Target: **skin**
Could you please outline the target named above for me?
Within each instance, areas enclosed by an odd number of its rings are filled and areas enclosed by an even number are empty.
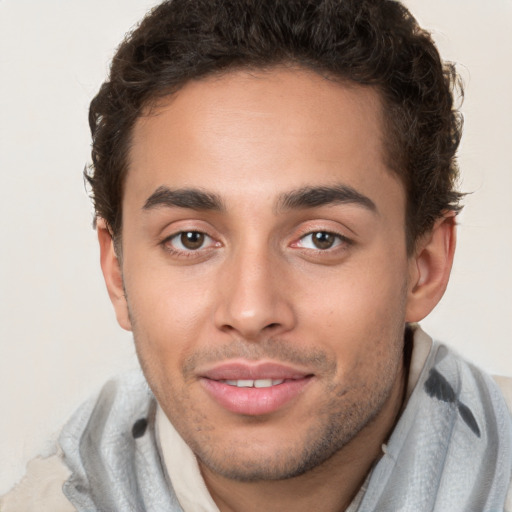
[[[100,219],[98,228],[103,272],[121,327],[133,331],[137,352],[149,384],[166,414],[196,455],[207,486],[221,511],[292,510],[342,510],[350,503],[392,429],[402,406],[404,388],[403,335],[405,322],[416,322],[430,312],[445,291],[454,251],[454,215],[447,213],[417,245],[413,255],[407,256],[405,234],[405,190],[398,178],[386,167],[382,131],[382,105],[374,89],[332,82],[304,69],[277,69],[266,72],[238,72],[191,82],[136,122],[123,200],[122,263],[117,259],[108,229]],[[308,375],[306,385],[284,405],[267,414],[241,414],[226,409],[206,391],[202,377],[206,369],[226,361],[247,364],[278,361]],[[369,201],[339,199],[314,206],[282,200],[309,187],[328,189],[344,187]],[[219,208],[184,200],[181,192],[192,188],[213,195]],[[316,246],[313,234],[318,233],[324,245]],[[180,235],[188,231],[192,244]]]

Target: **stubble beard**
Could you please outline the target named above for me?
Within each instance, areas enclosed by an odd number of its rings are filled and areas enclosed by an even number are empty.
[[[326,401],[316,412],[316,420],[292,446],[288,443],[281,449],[276,449],[269,455],[256,444],[250,447],[249,452],[243,447],[225,440],[216,441],[217,426],[199,410],[189,396],[185,385],[179,390],[167,380],[163,387],[158,384],[154,370],[158,363],[141,349],[142,345],[137,342],[137,328],[133,330],[138,357],[147,380],[157,399],[173,425],[195,454],[200,464],[212,472],[228,479],[243,482],[277,481],[297,477],[322,466],[339,453],[364,429],[376,419],[391,395],[400,367],[401,358],[396,356],[394,365],[388,361],[377,370],[380,386],[364,387],[354,392],[333,384],[325,390]],[[330,373],[336,373],[336,363],[328,361],[323,353],[299,354],[287,345],[276,340],[270,340],[259,345],[251,345],[249,349],[240,341],[222,349],[223,358],[235,355],[258,359],[263,354],[288,362],[302,362],[312,359]],[[184,382],[196,362],[183,365]],[[216,351],[212,358],[218,360],[220,351]],[[262,420],[254,417],[254,424]]]
[[[244,482],[276,481],[290,479],[318,469],[327,463],[340,452],[377,418],[392,393],[392,384],[385,389],[381,389],[363,403],[348,403],[341,405],[335,404],[333,399],[329,401],[319,415],[317,422],[311,426],[294,446],[286,446],[281,450],[277,450],[270,456],[259,456],[256,445],[252,458],[247,457],[233,445],[221,452],[211,445],[192,438],[186,440],[202,465],[206,466],[209,470],[228,479]]]

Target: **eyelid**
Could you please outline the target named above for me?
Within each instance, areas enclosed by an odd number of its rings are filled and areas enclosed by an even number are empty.
[[[338,222],[333,222],[323,219],[312,219],[311,221],[307,221],[301,224],[295,232],[291,246],[300,248],[299,242],[306,237],[318,233],[328,233],[334,235],[343,243],[347,245],[351,245],[355,242],[351,234],[354,232],[347,226],[342,225]],[[351,233],[347,236],[347,232]],[[322,252],[327,251],[323,249]],[[337,247],[340,244],[336,244]]]
[[[217,230],[208,222],[200,218],[185,216],[181,217],[172,216],[175,217],[164,222],[162,222],[162,226],[157,230],[155,230],[155,243],[160,244],[182,233],[191,232],[203,233],[204,234],[215,240],[219,240],[219,235]]]

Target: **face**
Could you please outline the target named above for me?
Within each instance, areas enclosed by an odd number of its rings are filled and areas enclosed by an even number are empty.
[[[126,296],[116,306],[121,325],[133,331],[139,357],[150,386],[167,415],[206,469],[239,480],[277,479],[297,475],[322,463],[367,429],[385,410],[400,385],[404,326],[410,289],[411,262],[407,257],[405,235],[405,198],[403,186],[384,164],[381,105],[377,93],[370,88],[342,85],[302,70],[279,70],[268,72],[238,72],[190,83],[135,124],[123,202],[122,275]]]

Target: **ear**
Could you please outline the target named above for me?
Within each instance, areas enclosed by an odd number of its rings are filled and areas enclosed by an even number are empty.
[[[452,266],[456,242],[456,225],[454,212],[447,212],[435,224],[432,230],[418,240],[414,255],[410,258],[409,267],[409,286],[406,313],[406,322],[418,322],[428,315],[438,303],[446,290]]]
[[[98,239],[100,247],[100,259],[102,271],[109,295],[111,301],[114,307],[118,323],[124,329],[131,331],[131,324],[129,316],[128,307],[124,290],[122,274],[120,263],[115,251],[113,239],[110,231],[104,219],[98,218],[96,223],[97,227]]]

